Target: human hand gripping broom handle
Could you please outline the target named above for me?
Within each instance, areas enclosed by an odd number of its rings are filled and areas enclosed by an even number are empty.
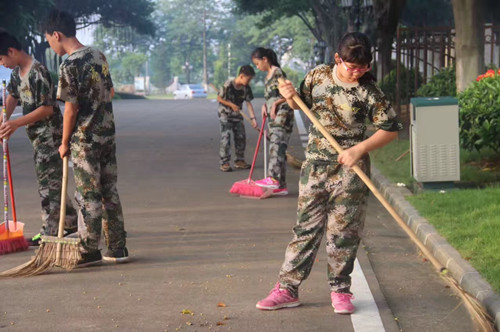
[[[58,238],[61,239],[63,238],[64,230],[64,225],[66,213],[66,201],[67,193],[68,171],[68,156],[66,155],[63,159],[63,166],[62,189],[61,196],[60,215],[58,229]],[[56,259],[56,265],[61,265],[62,247],[62,242],[58,240],[57,244]]]
[[[434,266],[440,272],[445,268],[439,262],[425,246],[416,236],[409,226],[407,225],[383,196],[370,179],[358,165],[351,166],[353,170],[362,180],[380,202],[414,242],[426,257]],[[296,93],[293,97],[294,101],[308,117],[314,125],[323,135],[339,154],[344,150],[319,121]],[[280,84],[284,84],[286,80],[279,78]]]

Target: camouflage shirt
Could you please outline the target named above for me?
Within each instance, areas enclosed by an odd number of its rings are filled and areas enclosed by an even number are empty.
[[[238,106],[242,109],[243,102],[249,102],[254,99],[252,91],[250,86],[244,86],[236,87],[236,83],[231,78],[225,82],[223,88],[219,91],[218,95],[223,99],[231,102]],[[244,120],[240,112],[235,112],[229,107],[219,103],[219,114],[227,114],[228,120],[233,121],[239,121]]]
[[[42,106],[53,106],[54,111],[53,114],[45,119],[26,125],[28,131],[28,135],[39,130],[45,130],[50,127],[60,130],[62,129],[62,116],[55,97],[55,89],[49,72],[46,67],[39,63],[37,60],[33,59],[31,67],[23,78],[20,74],[20,68],[16,67],[12,72],[10,81],[7,89],[10,95],[15,98],[20,100],[23,111],[23,115],[27,115]]]
[[[266,102],[268,112],[270,112],[273,103],[277,100],[282,99],[278,89],[279,83],[278,78],[282,77],[285,78],[287,77],[281,69],[282,68],[276,68],[272,75],[269,79],[265,78],[265,88],[264,95]],[[293,111],[285,101],[278,106],[277,113],[274,123],[279,124],[284,124],[290,121],[286,120],[292,116],[293,116]]]
[[[58,99],[78,105],[78,112],[75,127],[72,138],[72,143],[91,143],[106,137],[114,137],[115,129],[112,107],[111,97],[111,90],[113,86],[107,61],[104,55],[99,51],[90,47],[82,47],[71,54],[60,66],[59,79],[59,84],[57,94]]]
[[[326,129],[338,142],[344,148],[349,148],[366,139],[366,125],[368,119],[378,129],[389,131],[397,131],[402,129],[402,125],[397,121],[395,112],[386,97],[374,83],[344,83],[337,77],[335,64],[325,64],[315,68],[306,75],[300,87],[299,95],[320,122]],[[307,158],[315,160],[331,160],[337,153],[324,136],[311,125],[307,150]]]

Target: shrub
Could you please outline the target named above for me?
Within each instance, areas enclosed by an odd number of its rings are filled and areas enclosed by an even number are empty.
[[[415,85],[415,72],[413,69],[409,70],[401,64],[400,75],[400,96],[401,104],[405,104],[409,103],[409,98],[416,96]],[[391,102],[395,102],[396,98],[396,83],[397,73],[396,66],[393,68],[382,80],[379,84],[379,86],[384,93],[389,99]],[[418,82],[417,86],[421,86],[423,79],[419,72],[418,74]]]
[[[421,86],[417,91],[417,96],[426,97],[457,96],[456,89],[456,71],[455,66],[451,66],[442,69],[436,74],[432,77],[428,83]]]
[[[490,148],[497,153],[500,153],[500,69],[498,70],[488,70],[485,74],[478,76],[477,80],[473,83],[464,91],[458,95],[460,110],[460,139],[462,147],[470,151],[474,149],[478,151],[484,148]]]

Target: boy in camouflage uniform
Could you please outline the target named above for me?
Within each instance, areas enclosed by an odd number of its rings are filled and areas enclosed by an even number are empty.
[[[60,56],[69,55],[60,67],[57,98],[65,102],[62,144],[59,148],[61,159],[70,152],[73,165],[76,188],[76,197],[87,231],[79,233],[83,246],[81,266],[86,266],[100,264],[102,259],[114,262],[127,262],[129,257],[126,245],[126,235],[121,205],[117,189],[117,170],[114,120],[111,100],[114,92],[108,64],[104,55],[99,51],[81,44],[75,36],[76,30],[74,18],[66,12],[52,11],[43,26],[43,32],[52,49]],[[107,250],[101,256],[99,245],[102,227],[104,228]]]
[[[327,236],[326,246],[328,258],[328,275],[332,304],[336,313],[349,314],[356,310],[351,302],[351,277],[365,217],[368,188],[350,167],[356,164],[369,175],[370,163],[368,152],[385,145],[395,138],[402,126],[396,119],[396,115],[387,99],[374,83],[370,74],[371,46],[367,37],[361,33],[349,33],[344,36],[340,43],[339,52],[334,55],[336,64],[320,65],[307,74],[299,90],[299,96],[315,115],[320,122],[345,150],[339,155],[317,128],[311,125],[305,161],[301,170],[297,216],[297,223],[293,229],[294,237],[288,245],[278,281],[268,297],[258,302],[256,307],[264,311],[299,306],[298,289],[300,285],[309,275],[323,235]],[[291,107],[298,108],[292,98],[297,94],[291,83],[280,85],[280,91]],[[367,119],[374,124],[377,130],[369,139],[365,135]]]
[[[23,110],[23,116],[7,121],[0,126],[0,137],[10,137],[20,126],[24,126],[34,149],[34,160],[42,209],[42,227],[39,234],[28,240],[30,245],[39,245],[40,235],[57,236],[60,209],[62,177],[62,162],[58,154],[57,149],[61,143],[62,131],[62,116],[55,98],[55,89],[50,74],[46,68],[22,50],[20,44],[17,39],[4,30],[0,30],[0,65],[13,69],[8,87],[9,94],[6,100],[7,115],[9,119],[20,99]],[[70,201],[67,200],[65,227],[66,233],[72,233],[77,231],[77,214]]]
[[[221,136],[219,156],[220,154],[220,170],[224,172],[232,171],[230,164],[230,141],[232,133],[234,142],[236,159],[235,160],[235,168],[246,169],[251,168],[244,160],[244,155],[246,143],[246,136],[243,118],[241,114],[243,103],[246,101],[252,123],[252,127],[257,128],[257,124],[251,100],[253,100],[253,95],[249,84],[255,73],[252,67],[248,65],[244,65],[240,69],[238,77],[226,81],[223,87],[218,93],[217,100],[219,103],[219,109],[218,114],[220,122]]]

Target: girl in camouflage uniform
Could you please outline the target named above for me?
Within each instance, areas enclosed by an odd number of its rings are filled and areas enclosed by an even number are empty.
[[[252,52],[252,60],[258,69],[267,73],[265,80],[265,98],[266,102],[262,108],[262,116],[269,116],[269,140],[270,138],[269,152],[268,177],[261,180],[256,181],[256,184],[263,187],[272,188],[274,195],[288,195],[286,180],[286,152],[293,127],[294,116],[293,111],[281,96],[278,89],[278,78],[287,76],[281,69],[274,50],[259,47]]]
[[[376,86],[369,71],[372,59],[370,42],[363,33],[349,33],[342,38],[334,64],[320,65],[308,73],[301,85],[298,94],[315,115],[321,123],[345,150],[339,155],[316,128],[311,126],[306,154],[306,160],[303,164],[300,177],[297,222],[293,230],[294,236],[287,248],[284,261],[279,274],[279,279],[269,296],[257,303],[257,308],[263,310],[272,310],[300,305],[298,294],[299,284],[308,277],[324,233],[327,237],[326,246],[328,258],[328,277],[331,294],[332,304],[336,313],[349,314],[355,310],[351,302],[351,274],[363,227],[368,193],[368,188],[350,167],[356,164],[369,175],[370,163],[368,152],[383,146],[397,137],[397,131],[401,129],[401,124],[397,122],[395,113],[385,96]],[[291,98],[297,93],[289,81],[280,87],[280,92],[292,107],[298,107]],[[365,137],[366,119],[373,123],[377,130],[370,138]]]
[[[42,228],[39,234],[28,240],[30,245],[39,245],[40,235],[54,236],[57,234],[61,199],[62,171],[62,162],[58,154],[57,148],[61,144],[62,130],[62,116],[55,98],[55,89],[49,71],[37,61],[22,50],[18,41],[11,35],[5,31],[0,31],[0,64],[13,69],[7,90],[9,94],[6,101],[6,108],[9,119],[20,99],[23,110],[23,116],[11,119],[1,125],[0,130],[0,137],[9,137],[20,127],[24,125],[34,151],[34,161],[42,210]],[[65,229],[67,233],[77,232],[77,214],[70,201],[67,200],[65,224]]]

